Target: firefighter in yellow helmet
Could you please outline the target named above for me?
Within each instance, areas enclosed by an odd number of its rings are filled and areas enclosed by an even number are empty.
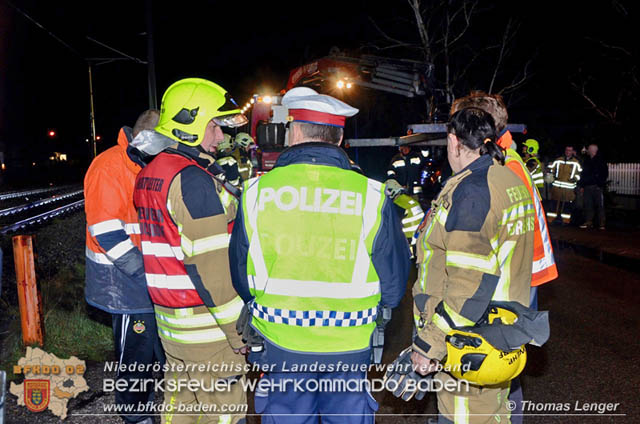
[[[249,152],[251,148],[255,145],[253,138],[247,132],[238,132],[234,139],[235,148],[233,154],[238,164],[238,169],[242,180],[245,181],[253,176],[253,166]]]
[[[538,157],[539,149],[539,144],[537,140],[533,139],[527,139],[523,144],[522,148],[523,158],[534,184],[540,190],[544,190],[544,175],[543,166]]]
[[[245,411],[246,395],[243,386],[246,347],[235,328],[243,303],[231,283],[228,255],[230,222],[235,218],[235,203],[227,201],[231,195],[208,168],[214,163],[214,155],[223,139],[222,126],[234,127],[246,124],[247,120],[227,92],[215,83],[200,78],[187,78],[170,85],[163,97],[160,119],[153,134],[167,145],[138,175],[133,195],[141,230],[142,250],[148,291],[154,306],[159,335],[166,354],[168,367],[164,380],[183,384],[190,382],[212,385],[220,382],[226,389],[221,391],[197,390],[175,384],[165,386],[163,423],[244,423],[244,412],[234,413],[225,411]]]
[[[234,140],[230,135],[225,133],[223,141],[218,146],[216,163],[224,170],[224,178],[236,187],[239,187],[242,181],[239,171],[239,165],[232,153],[234,149]]]
[[[511,379],[519,374],[524,358],[518,352],[526,342],[546,342],[545,313],[528,309],[533,258],[534,204],[528,189],[518,177],[504,166],[504,155],[496,143],[496,132],[493,117],[483,110],[469,107],[454,113],[448,128],[448,159],[454,173],[433,202],[418,240],[417,263],[420,271],[413,288],[416,335],[410,350],[399,357],[397,362],[411,360],[418,373],[433,378],[448,387],[461,388],[453,391],[442,390],[437,393],[440,422],[463,422],[472,424],[510,421],[510,412],[506,405]],[[525,327],[527,338],[509,336],[506,345],[501,346],[483,329],[489,324],[497,324],[495,318],[499,316],[507,328],[515,319],[505,312],[491,309],[496,303],[514,306]],[[500,352],[510,356],[511,364],[501,361]],[[457,384],[456,378],[469,380],[469,387]],[[401,387],[395,395],[409,398]],[[460,369],[457,373],[445,367],[457,365]]]

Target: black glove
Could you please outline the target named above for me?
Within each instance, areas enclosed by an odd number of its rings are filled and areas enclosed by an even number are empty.
[[[242,310],[238,319],[236,322],[236,330],[238,334],[242,335],[243,342],[254,352],[262,351],[263,347],[263,338],[251,325],[252,315],[251,311],[252,307],[252,301],[243,306]]]
[[[413,368],[413,364],[411,360],[412,348],[408,347],[400,353],[398,357],[390,366],[385,375],[384,380],[385,388],[393,393],[393,395],[406,401],[413,399],[422,400],[430,387],[433,374],[426,376],[422,376],[415,372]]]

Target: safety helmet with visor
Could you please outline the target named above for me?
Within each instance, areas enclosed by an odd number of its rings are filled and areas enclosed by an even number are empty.
[[[535,155],[537,155],[537,154],[539,150],[539,143],[534,139],[528,139],[522,144],[527,147],[526,148],[527,153]]]
[[[210,81],[199,78],[186,78],[172,84],[163,95],[159,122],[155,129],[159,133],[189,146],[197,146],[201,144],[209,121],[213,121],[217,126],[236,127],[245,125],[248,121],[230,95],[220,86]]]
[[[248,133],[244,132],[239,132],[235,137],[235,145],[241,147],[245,149],[249,147],[251,144],[255,144],[253,139]]]

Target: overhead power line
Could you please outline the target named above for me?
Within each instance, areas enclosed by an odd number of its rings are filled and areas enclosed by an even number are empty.
[[[7,4],[41,29],[76,55],[84,59],[83,55],[64,41],[59,37],[45,27],[21,9],[16,6],[10,1],[6,0]]]

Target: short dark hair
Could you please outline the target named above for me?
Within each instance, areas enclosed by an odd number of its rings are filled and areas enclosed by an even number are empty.
[[[341,141],[343,134],[343,128],[335,126],[324,125],[302,122],[295,122],[294,120],[293,124],[297,125],[300,130],[302,135],[305,139],[325,141],[326,142],[337,145]]]
[[[157,125],[159,121],[160,116],[160,112],[155,109],[150,109],[145,111],[139,116],[134,125],[132,132],[134,139],[142,130],[153,130]]]

